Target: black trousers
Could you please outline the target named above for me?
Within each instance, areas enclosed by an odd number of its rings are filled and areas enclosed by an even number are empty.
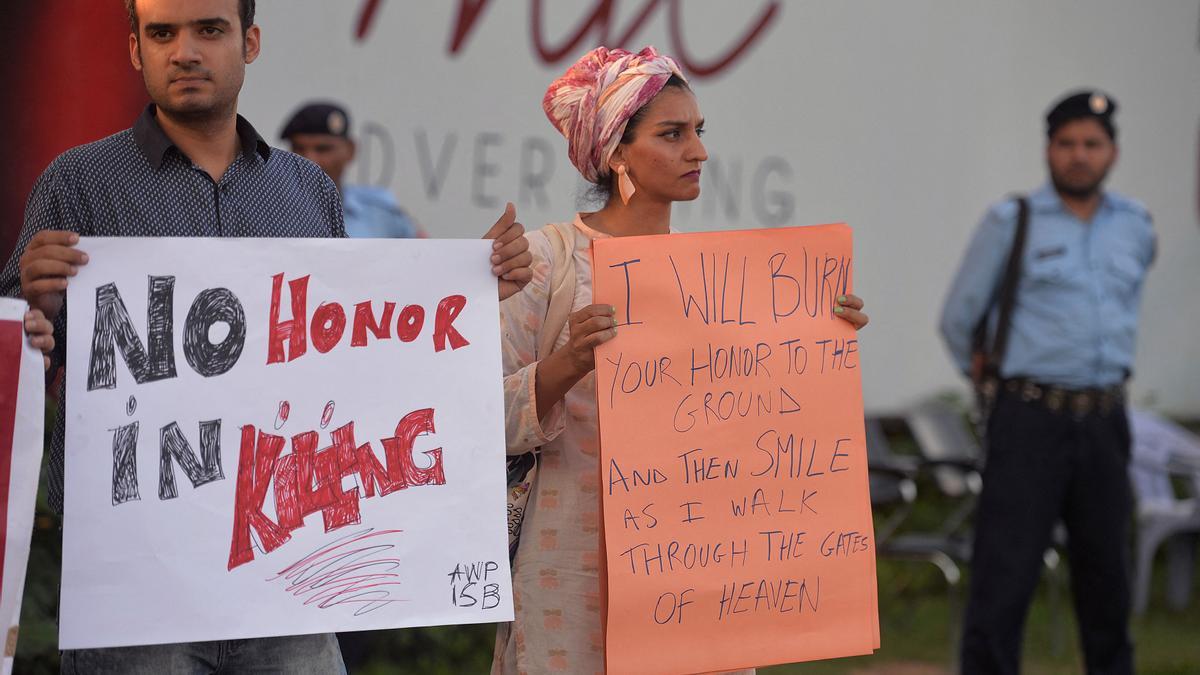
[[[1067,529],[1072,592],[1088,674],[1132,674],[1132,645],[1128,628],[1130,610],[1129,537],[1132,497],[1127,475],[1130,447],[1129,425],[1123,406],[1107,414],[1094,413],[1078,419],[1067,413],[1054,413],[1034,402],[1024,402],[1016,395],[1002,393],[990,418],[987,433],[988,452],[983,488],[977,513],[969,599],[966,613],[961,659],[963,674],[1016,674],[1019,670],[1024,623],[1056,522],[1062,519]]]

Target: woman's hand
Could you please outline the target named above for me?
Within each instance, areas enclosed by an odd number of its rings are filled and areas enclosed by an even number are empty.
[[[41,309],[31,309],[24,315],[24,327],[31,346],[43,352],[44,368],[48,371],[50,367],[50,355],[55,345],[54,330],[53,325],[45,316]]]
[[[848,294],[837,297],[837,305],[834,309],[834,313],[839,317],[851,324],[856,330],[860,330],[869,323],[869,316],[862,311],[864,304],[863,300],[857,296],[852,294]]]
[[[584,377],[595,369],[595,348],[616,336],[615,310],[611,305],[592,304],[568,316],[569,339],[567,343],[542,360],[537,367],[535,387],[538,419],[543,420],[553,406],[564,398],[568,391]]]
[[[610,305],[592,304],[571,314],[568,319],[569,340],[559,351],[564,353],[572,372],[580,379],[595,369],[595,360],[594,349],[616,336],[615,308]]]

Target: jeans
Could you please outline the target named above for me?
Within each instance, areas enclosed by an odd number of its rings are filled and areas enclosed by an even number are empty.
[[[307,635],[95,649],[68,650],[61,653],[61,672],[65,675],[117,674],[126,675],[180,675],[262,673],[278,673],[290,675],[346,675],[336,637],[332,634]]]

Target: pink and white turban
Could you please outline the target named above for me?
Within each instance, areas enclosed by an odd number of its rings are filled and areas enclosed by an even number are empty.
[[[596,184],[609,173],[608,161],[618,145],[630,117],[660,92],[672,75],[684,78],[675,59],[658,54],[654,48],[648,46],[636,54],[620,49],[596,48],[585,55],[549,86],[543,100],[543,107],[549,120],[567,139],[570,160],[586,180]]]

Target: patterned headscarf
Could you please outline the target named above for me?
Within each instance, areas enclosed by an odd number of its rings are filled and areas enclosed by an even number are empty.
[[[543,100],[543,107],[549,120],[567,139],[570,160],[586,180],[596,184],[609,173],[608,161],[618,145],[630,117],[660,92],[673,74],[685,80],[675,60],[648,46],[636,54],[620,49],[597,48],[586,54],[550,85]]]

